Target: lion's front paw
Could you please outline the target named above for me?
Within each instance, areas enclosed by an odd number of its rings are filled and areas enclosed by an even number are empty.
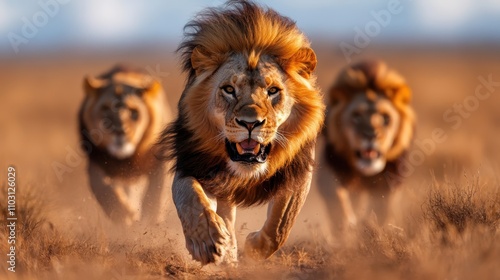
[[[279,249],[279,246],[276,240],[272,240],[268,235],[261,231],[257,231],[249,234],[246,239],[245,246],[245,254],[249,255],[254,259],[266,259],[270,257],[273,253]]]
[[[228,244],[230,239],[230,235],[223,220],[213,210],[206,210],[197,217],[188,217],[192,219],[182,220],[186,242],[186,246],[189,252],[195,260],[199,261],[204,265],[209,263],[213,263],[217,264],[221,263],[224,259],[228,250]]]

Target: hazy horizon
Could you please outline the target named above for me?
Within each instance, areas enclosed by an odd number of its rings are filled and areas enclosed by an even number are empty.
[[[99,0],[41,0],[28,3],[24,2],[0,0],[0,47],[0,53],[4,55],[15,54],[11,36],[24,41],[17,44],[18,54],[55,49],[81,48],[85,49],[118,48],[137,46],[146,46],[159,42],[176,44],[182,39],[182,28],[198,11],[208,6],[217,6],[225,2],[220,0],[212,1],[192,0],[184,2],[168,2],[160,0],[139,1]],[[390,19],[384,18],[385,22],[378,22],[374,30],[376,35],[370,38],[372,42],[381,42],[410,43],[414,42],[437,43],[500,42],[500,0],[483,0],[479,1],[467,0],[443,0],[439,1],[425,0],[414,1],[408,0],[375,0],[335,1],[319,0],[306,2],[297,0],[287,2],[272,0],[258,2],[273,8],[296,21],[298,25],[308,36],[330,41],[354,43],[354,38],[359,30],[365,31],[370,24],[376,21],[376,15],[388,14],[390,4],[397,13],[389,13]],[[28,24],[33,24],[35,31],[26,36],[23,32]]]

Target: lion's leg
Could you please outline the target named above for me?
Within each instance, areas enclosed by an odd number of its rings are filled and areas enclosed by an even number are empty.
[[[342,230],[345,226],[346,222],[346,217],[345,217],[340,198],[337,193],[337,189],[341,188],[344,189],[344,188],[338,181],[335,175],[330,169],[327,165],[325,159],[325,155],[321,155],[321,160],[320,167],[315,169],[316,183],[317,187],[324,202],[329,219],[330,228],[332,233],[334,237],[338,237]]]
[[[378,193],[373,193],[371,199],[371,206],[373,210],[377,217],[377,221],[379,225],[384,225],[386,221],[388,213],[388,194],[382,193],[376,192]]]
[[[129,226],[133,224],[134,222],[138,222],[140,219],[142,207],[142,198],[144,195],[146,187],[144,184],[136,183],[138,184],[125,185],[121,182],[113,185],[113,190],[121,205],[126,209],[127,215],[125,223]]]
[[[401,202],[403,194],[402,192],[402,188],[401,187],[397,187],[393,189],[392,189],[389,195],[388,208],[387,212],[388,212],[386,220],[386,223],[395,226],[401,222],[403,217],[402,215],[402,211],[400,211],[401,207]]]
[[[167,174],[163,174],[162,177],[162,184],[163,186],[160,195],[160,202],[158,211],[158,215],[156,217],[156,222],[159,223],[165,222],[167,218],[168,211],[172,201],[171,192],[170,188],[171,188],[173,181],[173,176],[169,173]],[[167,171],[167,168],[163,169]]]
[[[331,232],[335,238],[339,238],[342,233],[350,223],[356,222],[356,216],[354,212],[350,198],[350,195],[345,187],[335,184],[323,182],[318,182],[318,186],[321,194],[325,202],[326,209],[330,220],[330,226]]]
[[[399,220],[400,216],[399,211],[394,211],[396,210],[400,202],[401,191],[397,188],[393,190],[388,190],[384,192],[378,192],[373,194],[372,201],[372,206],[374,211],[377,216],[378,223],[381,225],[391,224],[395,224],[396,220]]]
[[[146,193],[143,199],[143,210],[142,217],[145,221],[154,223],[161,222],[164,218],[165,214],[161,212],[166,211],[164,205],[166,203],[165,194],[164,196],[165,189],[165,185],[164,180],[165,176],[165,172],[163,168],[157,168],[148,176],[149,181]]]
[[[300,210],[304,203],[310,188],[312,173],[308,172],[306,176],[305,183],[294,191],[283,191],[273,198],[269,204],[267,218],[266,222],[260,231],[250,233],[247,237],[245,245],[245,252],[251,256],[258,259],[264,259],[269,257],[281,247],[287,239],[291,229]]]
[[[333,185],[330,183],[318,182],[318,187],[325,204],[327,213],[329,217],[329,221],[331,232],[336,238],[337,236],[345,226],[345,217],[341,203],[336,191],[337,186]]]
[[[104,179],[108,177],[106,173],[100,168],[91,163],[89,165],[89,176],[91,189],[96,199],[108,217],[115,223],[123,225],[132,223],[132,218],[131,220],[133,214],[129,210],[122,202],[122,200],[119,195],[113,187],[112,182],[108,179]]]
[[[173,199],[182,225],[188,251],[195,260],[199,261],[203,264],[214,263],[219,264],[225,257],[230,238],[230,234],[222,218],[216,214],[217,202],[215,198],[209,196],[203,189],[200,183],[192,177],[182,177],[177,173],[174,178],[172,189]]]
[[[342,187],[340,187],[336,189],[336,193],[342,209],[345,219],[344,223],[345,222],[349,225],[353,226],[357,224],[357,219],[352,203],[349,192],[346,188]]]
[[[236,213],[236,208],[237,207],[226,201],[217,200],[217,214],[223,219],[230,234],[230,238],[228,246],[228,250],[225,257],[224,262],[230,264],[236,264],[238,259],[237,254],[238,256],[237,246],[236,233],[235,229]]]

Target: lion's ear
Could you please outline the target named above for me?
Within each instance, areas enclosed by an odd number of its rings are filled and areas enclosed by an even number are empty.
[[[395,93],[395,99],[404,104],[409,104],[411,101],[411,89],[407,86],[406,85],[397,89]]]
[[[385,95],[393,102],[398,104],[409,105],[411,101],[411,89],[406,85],[399,85],[398,87],[390,88],[384,90]]]
[[[384,73],[383,78],[378,80],[378,87],[384,89],[386,94],[388,98],[395,102],[408,105],[411,101],[411,97],[412,93],[410,88],[407,84],[405,80],[400,74],[393,70],[389,70]]]
[[[156,79],[152,79],[151,81],[145,88],[144,94],[148,96],[154,97],[155,96],[160,92],[162,87],[160,83]]]
[[[86,76],[84,79],[83,84],[84,90],[86,95],[95,94],[96,94],[97,90],[98,90],[106,85],[106,81],[104,80],[89,76]]]
[[[196,73],[196,76],[198,76],[202,73],[206,71],[210,71],[216,69],[218,61],[218,57],[216,56],[212,56],[205,53],[203,47],[199,46],[198,46],[193,49],[191,56],[191,64]]]
[[[331,88],[329,93],[327,102],[330,106],[334,107],[339,105],[345,101],[346,100],[346,96],[344,91],[338,88],[334,88],[336,87],[332,88]]]
[[[289,64],[291,64],[290,66],[294,67],[294,70],[298,72],[302,76],[308,79],[315,69],[317,64],[317,58],[315,53],[310,47],[304,47],[306,48],[301,48],[298,52],[293,55]]]

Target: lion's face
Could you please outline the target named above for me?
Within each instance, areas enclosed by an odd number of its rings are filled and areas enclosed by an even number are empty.
[[[362,174],[366,176],[372,176],[382,171],[385,167],[387,159],[386,156],[393,144],[398,132],[400,124],[400,115],[390,100],[381,95],[371,92],[366,93],[359,93],[354,97],[352,101],[341,114],[340,118],[341,122],[341,133],[345,135],[348,147],[347,154],[350,164]]]
[[[118,159],[124,159],[133,155],[142,139],[146,130],[150,123],[150,117],[148,107],[143,97],[147,89],[139,84],[105,80],[98,80],[94,79],[93,81],[87,80],[87,102],[84,108],[83,120],[86,128],[89,130],[91,140],[96,146],[107,150],[108,153]]]
[[[314,73],[317,59],[307,39],[288,18],[281,17],[273,11],[266,12],[258,10],[230,10],[227,15],[207,14],[187,25],[186,37],[179,47],[184,69],[189,75],[178,105],[179,113],[177,120],[164,132],[160,140],[163,145],[162,152],[168,160],[177,160],[176,169],[186,174],[200,175],[192,170],[193,154],[204,155],[208,166],[214,170],[227,169],[233,178],[255,181],[268,178],[287,165],[299,154],[304,154],[304,147],[315,141],[324,119],[324,106]],[[213,16],[214,22],[207,20]]]
[[[243,55],[234,55],[214,74],[213,99],[214,110],[210,111],[220,133],[219,139],[224,143],[230,168],[237,174],[247,175],[251,174],[256,175],[266,171],[268,157],[276,144],[286,145],[286,138],[280,133],[279,128],[288,118],[292,110],[293,98],[289,95],[286,77],[277,64],[270,57],[262,57],[255,68],[250,70]]]
[[[366,176],[373,176],[383,171],[387,162],[392,162],[400,158],[409,147],[412,139],[415,120],[413,109],[410,105],[411,92],[403,77],[380,61],[366,61],[346,67],[340,74],[330,92],[326,128],[328,142],[335,148],[335,152],[349,162],[351,168]]]

